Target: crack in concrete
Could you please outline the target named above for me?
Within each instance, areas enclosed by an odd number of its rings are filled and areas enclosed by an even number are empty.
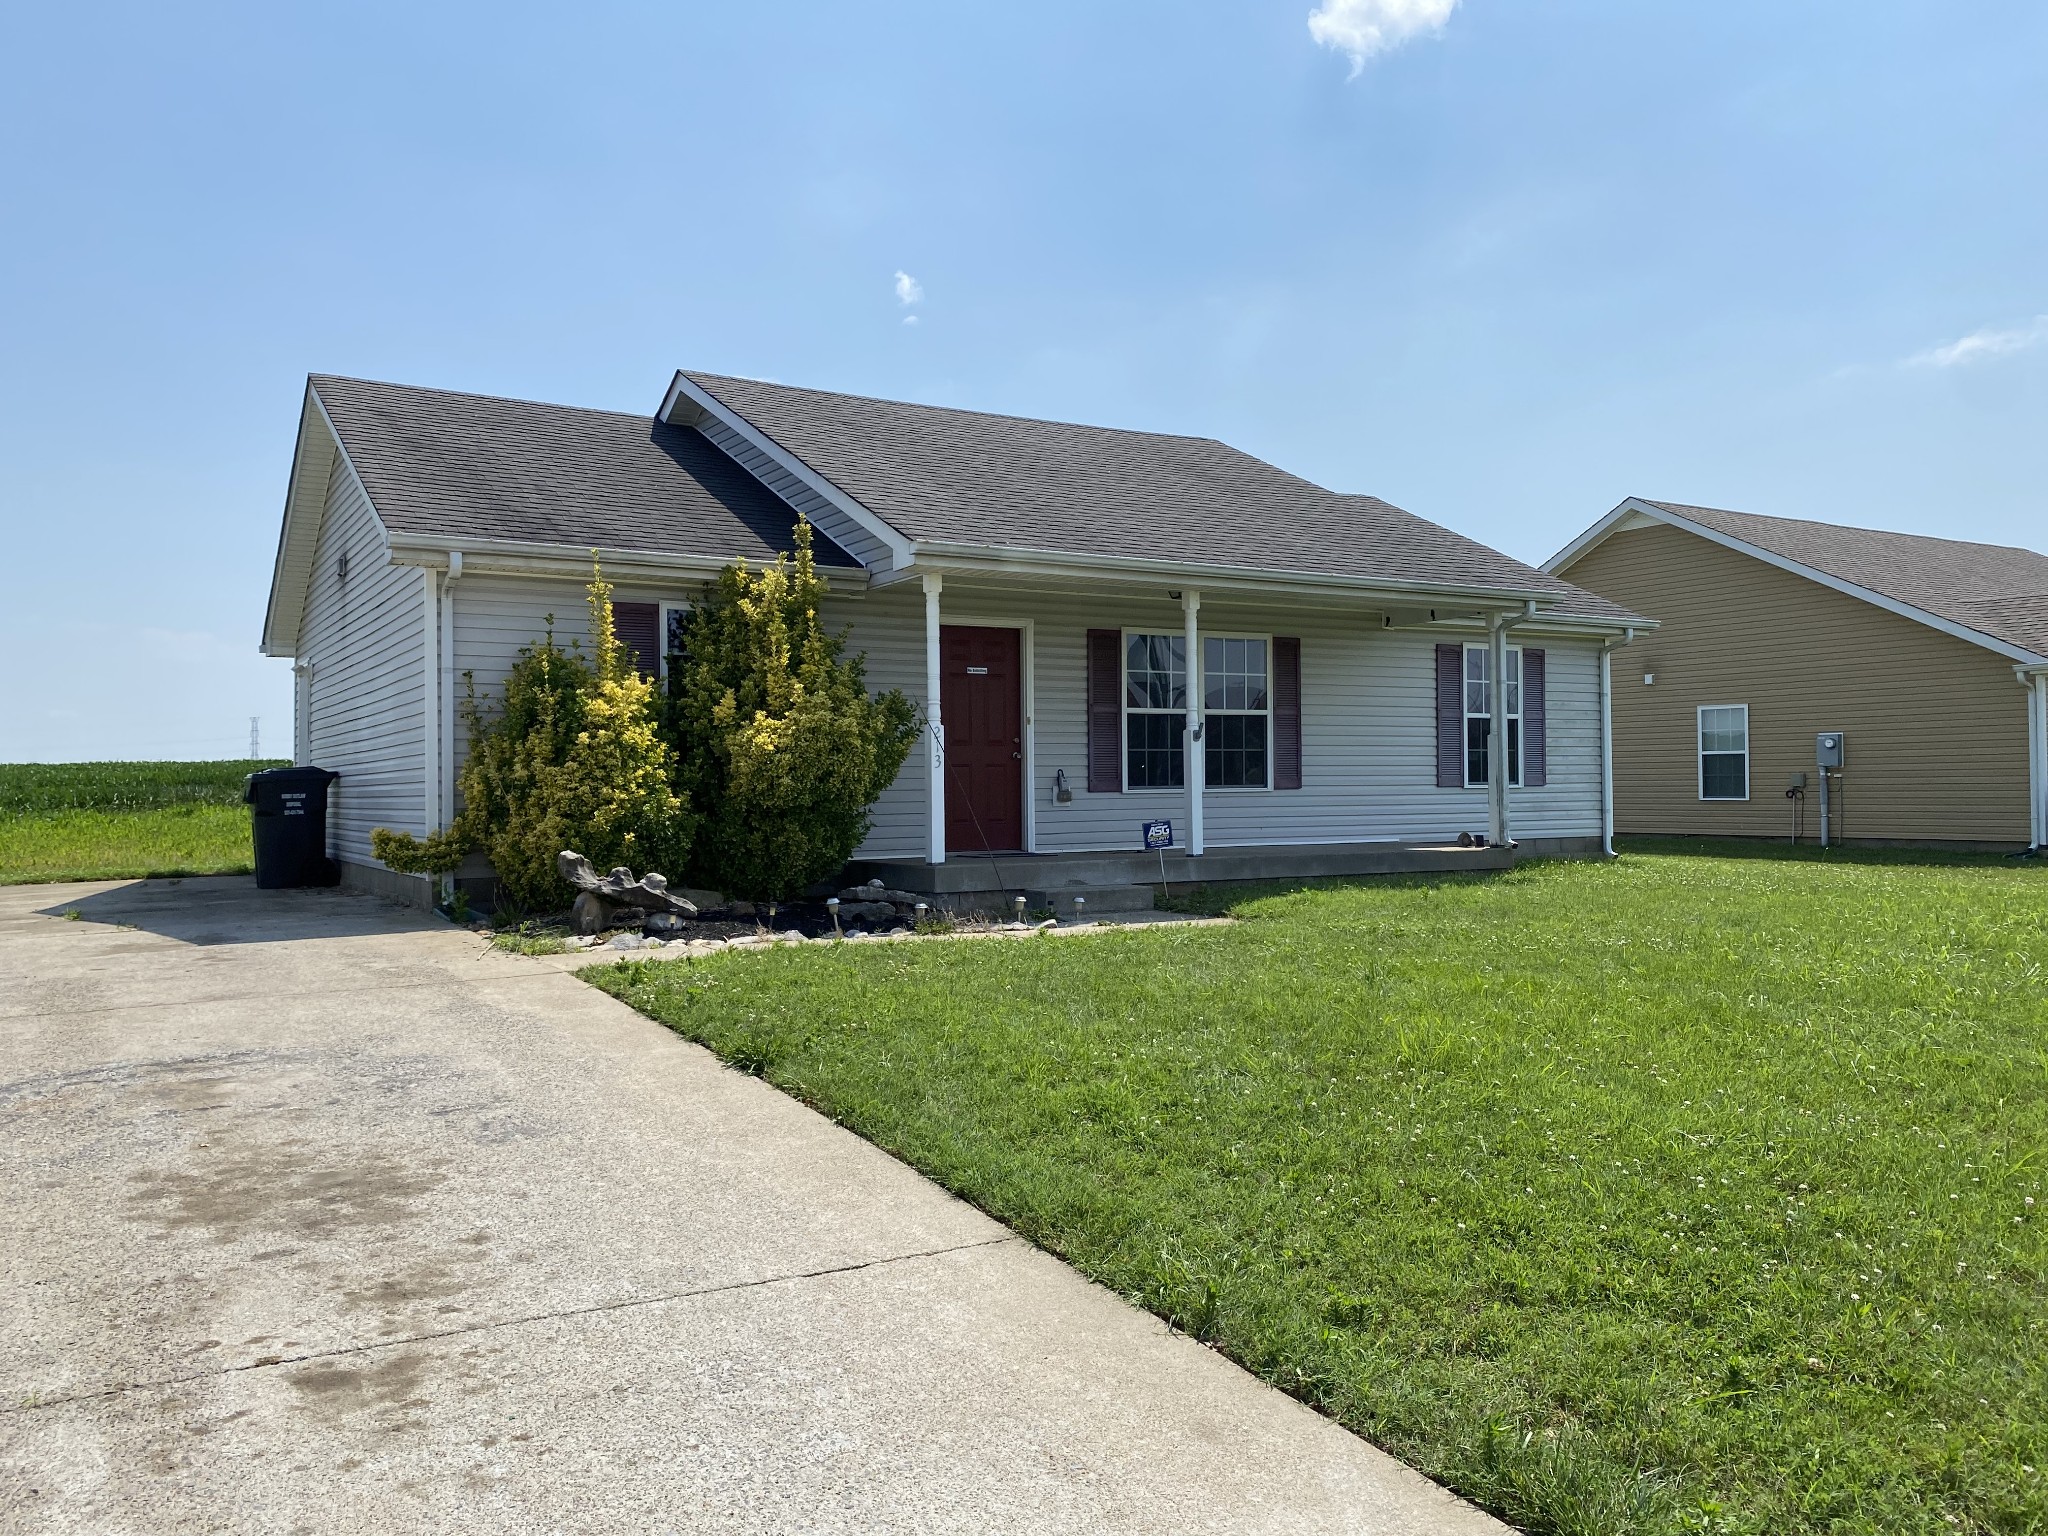
[[[1025,1241],[1014,1233],[999,1237],[806,1271],[788,1273],[673,1292],[481,1322],[464,1326],[283,1357],[266,1357],[252,1362],[155,1380],[125,1383],[92,1391],[35,1400],[0,1407],[1,1416],[106,1399],[136,1391],[156,1390],[249,1371],[270,1370],[312,1361],[348,1357],[469,1335],[564,1319],[605,1314],[642,1307],[840,1275]]]

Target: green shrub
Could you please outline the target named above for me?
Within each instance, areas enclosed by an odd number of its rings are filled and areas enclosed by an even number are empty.
[[[686,621],[682,655],[672,659],[667,724],[678,747],[682,787],[706,817],[696,846],[695,877],[703,883],[753,899],[787,899],[838,871],[870,827],[870,807],[899,771],[921,727],[912,704],[897,690],[870,697],[860,656],[844,656],[845,637],[826,632],[817,611],[826,589],[813,564],[810,526],[798,521],[794,553],[757,570],[742,561],[724,570]]]
[[[552,620],[543,639],[520,650],[497,711],[487,714],[471,692],[467,707],[470,749],[459,777],[464,809],[449,829],[423,839],[382,828],[372,834],[373,853],[400,872],[440,874],[452,871],[472,848],[489,857],[505,901],[525,911],[555,911],[570,902],[574,893],[555,870],[558,852],[574,848],[598,865],[681,872],[687,866],[694,818],[674,787],[675,757],[658,730],[655,688],[632,668],[614,632],[610,588],[594,563],[588,598],[597,654],[594,666],[554,639]]]

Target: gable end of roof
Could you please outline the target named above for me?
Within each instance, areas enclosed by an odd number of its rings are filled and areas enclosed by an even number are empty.
[[[2023,667],[2048,665],[2048,558],[2027,550],[1742,513],[1629,497],[1542,565],[1544,571],[1560,576],[1615,533],[1650,522],[1678,529],[1994,653]],[[2037,563],[2039,592],[1994,593],[1987,589],[2012,584],[2004,574],[2015,561]],[[1938,582],[1918,567],[1933,564],[1936,552],[1948,557],[1946,578]],[[1974,583],[1987,590],[1965,596]],[[1873,561],[1872,547],[1885,557]]]

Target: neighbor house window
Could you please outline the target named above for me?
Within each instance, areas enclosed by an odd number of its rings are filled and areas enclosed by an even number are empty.
[[[1184,743],[1187,701],[1185,636],[1129,634],[1126,640],[1125,749],[1127,789],[1179,787],[1185,783]]]
[[[1490,646],[1470,645],[1465,648],[1466,786],[1485,786],[1489,781],[1489,745],[1492,707]],[[1521,781],[1521,717],[1522,713],[1521,648],[1509,647],[1506,658],[1506,711],[1508,784],[1519,788]]]
[[[1205,782],[1209,787],[1267,787],[1270,732],[1267,639],[1217,636],[1203,638],[1201,683],[1204,701]]]
[[[1698,711],[1699,793],[1702,800],[1746,800],[1748,796],[1748,714],[1746,705],[1700,707]]]

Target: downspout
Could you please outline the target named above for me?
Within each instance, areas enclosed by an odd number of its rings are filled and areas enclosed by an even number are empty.
[[[450,550],[447,572],[443,578],[440,620],[441,649],[440,654],[441,691],[440,708],[440,825],[432,830],[442,830],[454,820],[456,773],[456,609],[455,586],[463,571],[463,554],[458,550]],[[455,876],[451,873],[440,878],[442,899],[453,901]]]
[[[1493,612],[1488,618],[1489,662],[1489,711],[1487,763],[1488,771],[1489,845],[1496,847],[1510,847],[1508,792],[1509,769],[1506,695],[1507,615]]]
[[[1602,645],[1599,660],[1599,684],[1601,763],[1602,852],[1605,857],[1614,857],[1615,807],[1613,784],[1613,751],[1611,657],[1612,651],[1633,642],[1634,631],[1631,626],[1620,638],[1609,637]]]
[[[1189,821],[1186,840],[1186,855],[1193,858],[1204,854],[1204,818],[1206,783],[1206,750],[1204,744],[1203,689],[1199,627],[1200,592],[1188,589],[1183,595],[1186,699],[1184,773],[1189,795]]]
[[[2033,849],[2037,854],[2048,853],[2048,668],[2035,672],[2033,679],[2033,691],[2035,702],[2035,732],[2033,758],[2038,779],[2033,808],[2035,821]]]
[[[2037,855],[2048,853],[2048,669],[2035,669],[2027,679],[2030,685],[2029,697],[2030,833],[2030,851]]]
[[[422,749],[423,753],[423,835],[431,836],[439,827],[440,764],[439,572],[422,567],[423,725]]]

